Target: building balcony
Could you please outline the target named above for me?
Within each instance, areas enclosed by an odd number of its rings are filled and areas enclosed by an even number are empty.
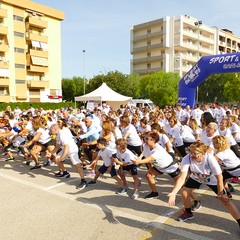
[[[161,32],[155,32],[142,35],[136,36],[133,37],[133,42],[143,41],[144,40],[151,39],[156,37],[160,37],[163,36],[163,31],[159,31]]]
[[[31,65],[27,67],[27,71],[29,72],[44,73],[48,72],[48,67],[40,66]]]
[[[133,47],[133,54],[135,53],[144,52],[158,48],[163,48],[163,43],[158,43],[156,44],[152,44],[144,46],[138,47]]]
[[[10,85],[10,79],[8,78],[1,78],[0,76],[0,86],[5,86],[9,87]]]
[[[9,46],[3,42],[2,44],[0,40],[0,52],[8,52],[9,50]]]
[[[31,81],[27,81],[27,87],[30,88],[40,88],[38,89],[42,88],[40,89],[48,88],[49,86],[49,82],[47,81],[43,81],[29,80]]]
[[[48,52],[46,51],[38,50],[34,49],[30,49],[30,56],[34,56],[39,57],[48,58]]]
[[[43,18],[38,16],[28,16],[27,20],[25,21],[30,24],[29,25],[31,28],[31,26],[37,28],[44,29],[48,27],[48,23],[45,19],[44,21]]]
[[[7,35],[8,33],[8,28],[6,26],[0,25],[0,31],[1,35]]]
[[[133,73],[136,73],[141,75],[145,74],[154,73],[162,70],[164,70],[160,67],[156,68],[146,68],[142,69],[144,68],[140,69],[137,69],[133,70]]]
[[[9,69],[9,65],[8,61],[1,60],[1,57],[0,59],[0,68],[3,69]]]
[[[26,39],[29,41],[35,41],[47,43],[48,41],[48,37],[41,34],[34,33],[30,32],[27,32],[26,35]]]
[[[8,95],[0,95],[0,102],[11,102],[11,97]]]
[[[8,10],[0,8],[0,18],[7,18],[7,14],[8,16],[7,11]]]
[[[164,60],[165,56],[166,55],[162,55],[158,56],[155,56],[142,58],[134,59],[132,61],[133,64],[146,63],[151,62],[160,61]]]

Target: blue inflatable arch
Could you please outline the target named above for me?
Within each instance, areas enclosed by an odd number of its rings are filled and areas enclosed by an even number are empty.
[[[184,109],[188,104],[192,108],[194,107],[195,103],[196,89],[208,76],[212,74],[225,73],[236,72],[240,72],[240,53],[233,53],[229,54],[226,54],[207,56],[201,58],[188,72],[179,82],[178,97],[178,101]]]

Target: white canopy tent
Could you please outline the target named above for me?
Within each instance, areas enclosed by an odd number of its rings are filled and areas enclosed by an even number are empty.
[[[125,105],[126,104],[132,99],[132,97],[128,97],[120,94],[116,92],[107,86],[106,83],[103,83],[100,87],[89,93],[84,95],[75,97],[75,102],[78,101],[99,101],[101,104],[102,106],[102,102],[105,102],[115,110],[119,108],[121,104]]]

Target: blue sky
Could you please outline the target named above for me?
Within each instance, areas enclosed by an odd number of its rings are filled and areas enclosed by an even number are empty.
[[[240,19],[239,14],[240,4],[240,0],[200,0],[198,1],[188,0],[94,0],[31,0],[33,1],[65,12],[65,19],[62,23],[62,74],[63,78],[71,78],[74,76],[85,76],[89,78],[99,74],[104,74],[108,72],[117,70],[125,74],[130,74],[130,61],[131,57],[130,50],[130,29],[135,25],[167,16],[177,16],[186,14],[194,17],[206,24],[212,26],[216,26],[219,28],[226,28],[233,31],[234,34],[240,36]]]

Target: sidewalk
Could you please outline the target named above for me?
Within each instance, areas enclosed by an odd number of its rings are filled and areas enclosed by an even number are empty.
[[[62,239],[111,240],[115,239],[128,240],[158,239],[165,240],[175,239],[232,240],[240,239],[240,232],[237,224],[211,192],[203,189],[199,191],[203,207],[194,214],[195,218],[189,221],[182,223],[175,220],[180,213],[182,205],[180,195],[177,198],[177,207],[170,207],[167,203],[167,195],[173,186],[173,180],[167,176],[161,176],[157,181],[157,188],[161,196],[157,199],[143,199],[150,191],[144,176],[146,169],[141,167],[138,174],[142,177],[141,195],[139,199],[134,200],[130,198],[133,191],[133,179],[128,176],[129,186],[128,194],[122,195],[114,194],[118,187],[113,179],[107,174],[99,178],[97,184],[89,186],[81,191],[75,189],[79,182],[78,176],[68,160],[65,163],[72,176],[68,179],[58,179],[53,174],[58,170],[56,166],[30,171],[30,167],[24,164],[22,158],[17,156],[15,161],[6,162],[4,157],[0,155],[0,169],[1,191],[0,199],[1,221],[0,231],[2,239],[8,240],[12,239],[31,240],[45,239],[58,240]],[[240,209],[240,189],[239,184],[234,184],[235,190],[233,197],[235,203]],[[42,164],[46,159],[41,159]]]

